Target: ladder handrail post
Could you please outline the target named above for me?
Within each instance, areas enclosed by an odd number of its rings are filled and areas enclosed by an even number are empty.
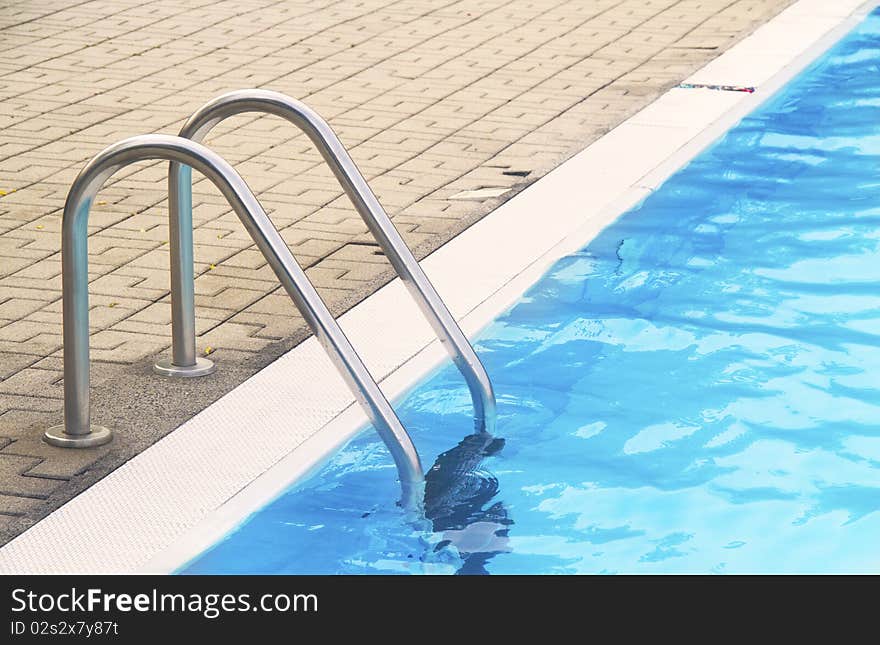
[[[304,103],[282,94],[267,90],[239,90],[219,96],[195,112],[181,129],[180,136],[201,142],[213,127],[228,117],[247,112],[269,113],[285,119],[300,128],[310,139],[329,166],[351,201],[452,358],[467,383],[474,407],[474,422],[477,431],[495,432],[496,403],[491,381],[474,349],[424,272],[343,145],[328,123]],[[179,164],[172,163],[169,169],[169,205],[183,221],[192,219],[192,185]],[[180,309],[172,318],[172,327],[181,330],[174,333],[175,342],[183,334],[189,334],[191,310]],[[187,259],[183,253],[171,262],[185,263]],[[183,293],[183,285],[177,287]]]
[[[353,392],[392,454],[401,480],[403,506],[410,510],[421,509],[424,481],[422,467],[414,445],[382,392],[245,182],[227,162],[204,146],[188,139],[164,135],[143,135],[118,142],[95,156],[83,169],[74,181],[68,194],[62,219],[64,386],[64,425],[49,428],[43,435],[48,444],[64,447],[87,447],[104,444],[113,437],[107,428],[91,425],[90,414],[88,252],[88,216],[94,197],[109,178],[124,166],[143,160],[164,159],[197,169],[215,184],[233,208]]]

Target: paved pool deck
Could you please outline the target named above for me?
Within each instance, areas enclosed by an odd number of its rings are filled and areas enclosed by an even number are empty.
[[[416,254],[423,257],[631,115],[785,8],[792,0],[545,0],[298,2],[287,0],[0,2],[0,545],[19,533],[135,455],[308,336],[305,325],[220,194],[202,178],[195,184],[197,346],[218,364],[218,373],[203,379],[167,381],[152,375],[151,364],[170,347],[170,324],[165,163],[139,164],[118,172],[99,197],[89,220],[93,418],[117,431],[111,445],[87,450],[63,450],[42,443],[42,430],[62,419],[60,214],[69,185],[86,160],[115,140],[149,132],[176,133],[189,113],[221,92],[250,87],[273,89],[304,100],[330,122]],[[394,276],[333,177],[304,136],[278,118],[241,116],[222,123],[206,142],[240,170],[335,314],[347,310]]]

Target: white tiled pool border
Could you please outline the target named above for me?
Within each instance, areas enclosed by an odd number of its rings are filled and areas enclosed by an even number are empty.
[[[99,573],[170,572],[193,558],[315,466],[362,427],[366,420],[313,337],[301,344],[155,444],[0,549],[0,573]],[[497,209],[423,261],[423,267],[468,335],[472,335],[506,309],[558,259],[586,245],[596,234],[778,89],[862,19],[880,0],[799,0],[686,81],[692,83],[756,86],[756,94],[694,89],[672,90]],[[446,358],[399,281],[394,281],[341,317],[342,326],[389,397],[398,397]]]

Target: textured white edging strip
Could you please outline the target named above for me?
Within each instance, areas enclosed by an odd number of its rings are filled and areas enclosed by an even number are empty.
[[[0,549],[0,573],[114,573],[173,570],[209,546],[261,504],[270,500],[363,426],[365,418],[313,337],[292,350],[161,440]],[[675,89],[503,205],[425,260],[422,265],[467,333],[473,333],[503,311],[558,258],[584,245],[621,212],[638,201],[835,40],[857,20],[851,16],[863,0],[800,0],[693,76],[689,82],[761,86],[757,94]],[[389,396],[398,396],[445,357],[399,281],[394,281],[343,316],[340,323]]]

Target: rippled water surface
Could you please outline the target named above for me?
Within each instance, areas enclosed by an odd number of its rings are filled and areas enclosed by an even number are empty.
[[[497,437],[471,436],[469,395],[457,371],[448,366],[415,389],[397,406],[428,467],[445,451],[441,464],[464,464],[468,454],[482,457],[436,490],[434,521],[421,528],[406,524],[393,503],[398,492],[392,461],[372,430],[361,434],[312,477],[297,485],[187,567],[186,572],[326,573],[853,572],[880,570],[880,246],[880,15],[876,12],[826,56],[578,253],[562,260],[509,311],[478,336],[478,350],[496,384],[500,412]]]

